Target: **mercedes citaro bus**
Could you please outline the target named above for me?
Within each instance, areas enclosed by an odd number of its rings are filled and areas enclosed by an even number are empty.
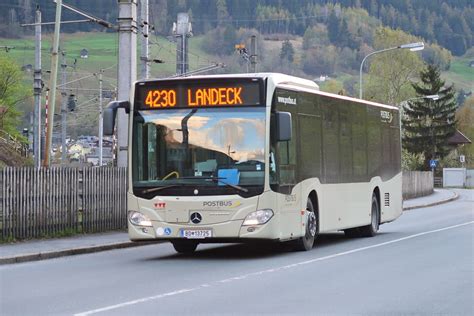
[[[129,101],[117,101],[110,103],[104,112],[104,134],[113,133],[116,110],[123,107],[128,114],[128,231],[131,241],[160,240],[170,241],[178,252],[193,252],[199,243],[272,241],[291,242],[297,250],[310,250],[318,234],[331,231],[342,231],[351,236],[374,236],[380,224],[392,221],[402,214],[402,179],[399,111],[396,107],[323,92],[312,81],[277,73],[262,73],[141,80],[132,85]]]

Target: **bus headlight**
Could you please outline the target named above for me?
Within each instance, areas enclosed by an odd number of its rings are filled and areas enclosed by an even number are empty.
[[[139,212],[133,211],[129,211],[129,216],[128,214],[129,220],[133,225],[142,226],[147,226],[151,227],[153,225],[152,224],[149,218],[145,215]]]
[[[261,209],[248,214],[243,223],[242,226],[259,225],[264,224],[267,222],[272,218],[274,214],[272,210],[270,209]]]

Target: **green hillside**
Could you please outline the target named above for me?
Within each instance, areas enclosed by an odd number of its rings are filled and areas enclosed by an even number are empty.
[[[116,34],[94,32],[90,33],[79,33],[62,35],[61,44],[61,49],[65,50],[68,65],[73,65],[74,59],[77,59],[76,69],[68,68],[68,73],[75,76],[79,74],[84,75],[95,73],[100,69],[110,68],[106,76],[113,80],[116,80],[118,38]],[[175,73],[176,65],[176,44],[163,37],[151,37],[151,57],[165,62],[160,64],[154,63],[151,67],[151,72],[153,77],[165,77]],[[474,69],[468,66],[470,59],[465,57],[453,57],[450,70],[443,72],[443,77],[449,82],[454,83],[457,89],[462,89],[466,91],[473,91]],[[2,54],[7,54],[20,65],[34,64],[34,40],[31,36],[23,39],[0,39],[0,45],[16,47],[7,53],[3,50]],[[221,62],[219,56],[210,55],[202,49],[203,36],[189,38],[190,47],[189,51],[190,69],[197,69],[213,62]],[[51,61],[50,50],[52,37],[49,33],[43,40],[43,69],[49,70]],[[267,51],[278,55],[282,41],[269,40],[264,42]],[[85,47],[89,53],[89,57],[85,59],[80,59],[80,52]],[[81,84],[87,86],[90,82],[93,87],[97,83],[87,80]],[[336,80],[347,79],[348,75],[340,77]],[[234,57],[237,61],[239,58],[236,54]],[[263,69],[268,72],[272,69]]]
[[[81,106],[68,116],[68,134],[75,136],[82,134],[97,134],[98,101],[93,99],[98,97],[98,79],[90,74],[97,73],[99,69],[107,69],[104,74],[104,89],[112,91],[116,88],[118,34],[93,32],[86,33],[62,34],[60,47],[66,51],[67,65],[72,66],[76,60],[75,68],[67,67],[67,81],[78,80],[69,86],[69,93],[78,96],[77,104]],[[281,71],[312,79],[314,75],[305,73],[298,65],[304,53],[301,47],[303,39],[297,36],[293,36],[292,42],[295,49],[295,63],[290,67],[283,67],[279,58],[280,51],[283,41],[274,39],[262,41],[259,48],[262,52],[263,61],[259,64],[259,71]],[[241,58],[237,53],[223,57],[215,56],[205,52],[203,48],[205,36],[190,37],[189,61],[191,70],[200,68],[214,62],[223,62],[228,65],[227,69],[221,70],[226,72],[245,71]],[[176,43],[170,42],[167,38],[151,36],[151,57],[165,62],[151,66],[151,73],[153,77],[165,77],[175,74],[176,52]],[[465,57],[454,57],[449,70],[442,73],[448,84],[454,83],[457,90],[462,89],[467,92],[474,90],[474,69],[468,66],[469,58]],[[7,54],[20,65],[34,64],[34,41],[32,37],[19,39],[0,39],[0,45],[16,47],[8,52],[2,51],[0,54]],[[321,89],[333,92],[337,92],[343,88],[343,84],[349,81],[356,84],[358,80],[358,74],[352,70],[339,71],[330,76],[334,80],[321,84]],[[50,51],[52,34],[45,34],[43,44],[43,70],[49,70],[51,58]],[[32,107],[32,101],[28,101],[19,108],[26,113],[30,112]],[[33,73],[25,73],[25,84],[31,87]],[[80,52],[85,47],[89,53],[89,57],[85,59],[80,59]],[[46,87],[49,83],[49,75],[44,71],[44,80]],[[352,92],[345,90],[350,95],[356,94],[353,88]],[[90,76],[82,81],[77,79]],[[25,116],[25,128],[28,121]],[[58,95],[58,106],[61,101]],[[55,124],[60,124],[57,118]]]
[[[467,92],[474,92],[474,68],[469,66],[470,61],[474,60],[464,57],[454,57],[449,71],[443,73],[442,76],[446,81],[454,83],[457,90],[462,89]]]
[[[118,35],[113,33],[106,33],[93,32],[87,33],[62,34],[61,39],[60,48],[65,51],[68,65],[72,65],[75,58],[77,61],[75,72],[85,72],[94,73],[101,69],[110,68],[109,75],[115,78],[117,66],[112,67],[117,64]],[[152,64],[151,69],[154,76],[159,77],[168,76],[175,73],[176,65],[176,44],[163,37],[159,37],[151,36],[151,57],[162,60],[166,63],[156,64]],[[7,53],[12,58],[20,65],[34,64],[34,37],[28,37],[20,39],[0,39],[0,45],[5,46],[11,46],[16,47]],[[190,66],[193,70],[200,67],[216,59],[202,51],[200,47],[201,45],[202,37],[195,37],[190,40],[189,56]],[[51,60],[50,54],[52,39],[52,34],[43,35],[42,54],[43,69],[49,69]],[[80,59],[80,51],[84,48],[88,50],[89,56],[87,59]],[[68,72],[74,72],[74,69],[69,68]]]

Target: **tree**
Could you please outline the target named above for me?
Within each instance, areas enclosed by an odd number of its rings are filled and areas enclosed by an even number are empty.
[[[412,171],[422,169],[425,162],[424,154],[420,153],[412,153],[408,152],[405,148],[403,148],[401,154],[402,158],[401,165],[403,171]]]
[[[423,68],[423,62],[419,53],[409,51],[408,49],[398,49],[371,56],[372,61],[370,64],[369,76],[363,83],[364,99],[377,101],[383,103],[394,105],[413,97],[413,89],[410,83],[419,73]],[[420,42],[421,40],[400,30],[394,30],[384,27],[380,27],[375,31],[374,48],[377,50],[414,42]]]
[[[458,123],[457,126],[460,132],[461,132],[469,139],[474,142],[474,95],[465,100],[463,105],[458,110],[456,114],[456,118]],[[474,143],[470,143],[462,146],[459,150],[459,154],[465,155],[467,168],[474,168]]]
[[[340,82],[332,79],[327,81],[319,87],[323,91],[332,93],[337,94],[342,91],[344,91],[343,84]]]
[[[413,83],[412,85],[417,94],[421,98],[408,102],[408,106],[404,110],[404,114],[402,118],[402,122],[404,130],[403,141],[404,147],[411,153],[424,153],[425,161],[423,169],[429,170],[429,159],[441,159],[449,154],[450,149],[446,141],[455,133],[456,127],[455,113],[456,109],[455,91],[453,86],[444,87],[445,82],[440,77],[440,71],[436,66],[430,64],[420,73],[421,83]],[[436,94],[440,96],[437,101],[421,97]]]
[[[293,46],[289,40],[287,39],[282,43],[282,47],[280,53],[280,59],[286,61],[290,61],[288,62],[292,63],[294,59],[294,54],[295,52]]]
[[[222,48],[225,54],[229,55],[233,53],[235,49],[235,44],[237,44],[237,36],[235,28],[230,24],[229,24],[227,25],[226,25],[222,33],[222,38],[223,48]]]
[[[218,24],[219,27],[223,27],[227,22],[228,24],[229,16],[226,3],[226,1],[224,0],[217,0],[216,3],[217,16]]]
[[[303,70],[308,74],[317,75],[328,75],[333,74],[336,69],[337,63],[337,48],[332,45],[307,50],[303,56],[302,65]]]
[[[461,88],[458,93],[457,96],[456,100],[459,107],[461,107],[464,103],[466,99],[466,92]]]
[[[335,10],[332,10],[328,20],[328,27],[327,25],[329,41],[335,45],[339,44],[338,43],[339,38],[340,34],[340,21],[336,14]]]
[[[0,130],[4,131],[16,137],[22,138],[21,134],[18,130],[22,113],[18,110],[17,106],[29,96],[30,89],[24,87],[23,80],[23,75],[18,65],[10,59],[2,56],[0,56]]]

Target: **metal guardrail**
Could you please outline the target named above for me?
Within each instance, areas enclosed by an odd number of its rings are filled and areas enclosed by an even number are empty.
[[[440,188],[443,187],[443,177],[434,177],[434,187]]]

